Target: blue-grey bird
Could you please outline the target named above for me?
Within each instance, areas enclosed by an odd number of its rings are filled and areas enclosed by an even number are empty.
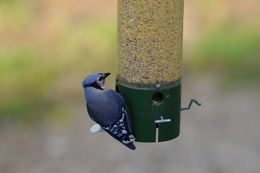
[[[133,142],[135,139],[133,135],[133,131],[129,112],[124,99],[119,93],[111,89],[104,88],[105,78],[111,74],[109,73],[92,73],[83,80],[82,85],[83,85],[86,102],[87,110],[90,117],[93,120],[98,124],[108,133],[114,138],[129,148],[135,151],[135,146]]]

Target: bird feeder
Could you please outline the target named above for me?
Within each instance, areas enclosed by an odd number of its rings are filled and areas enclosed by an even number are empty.
[[[118,45],[119,67],[117,76],[116,87],[117,91],[123,95],[131,112],[135,139],[139,142],[158,142],[167,141],[177,137],[180,132],[181,91],[181,67],[182,51],[183,29],[183,0],[118,0]]]

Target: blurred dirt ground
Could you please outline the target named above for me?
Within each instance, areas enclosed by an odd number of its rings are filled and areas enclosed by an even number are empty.
[[[105,133],[93,134],[89,133],[89,128],[92,123],[86,115],[85,107],[83,102],[79,104],[78,113],[76,111],[72,122],[62,125],[56,125],[43,123],[32,129],[26,129],[21,126],[8,124],[0,129],[0,173],[99,173],[105,172],[110,173],[136,173],[140,172],[159,173],[170,173],[174,172],[187,173],[260,173],[260,132],[259,127],[260,117],[258,112],[260,104],[260,95],[259,88],[254,87],[231,90],[223,90],[219,84],[217,79],[214,75],[210,75],[204,76],[191,76],[183,81],[183,105],[187,104],[190,97],[198,98],[203,103],[203,107],[194,107],[191,111],[183,112],[181,126],[181,135],[176,139],[169,142],[157,144],[152,144],[136,143],[137,151],[131,151],[121,145]]]

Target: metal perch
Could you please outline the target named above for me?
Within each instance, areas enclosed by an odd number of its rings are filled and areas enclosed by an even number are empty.
[[[191,99],[189,103],[188,107],[181,108],[181,111],[190,110],[193,103],[197,104],[199,106],[203,105],[202,104],[202,103],[195,99]]]

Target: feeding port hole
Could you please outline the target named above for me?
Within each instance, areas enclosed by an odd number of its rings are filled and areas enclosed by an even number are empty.
[[[152,103],[155,104],[159,104],[163,102],[164,98],[163,94],[158,92],[156,93],[152,96]]]

